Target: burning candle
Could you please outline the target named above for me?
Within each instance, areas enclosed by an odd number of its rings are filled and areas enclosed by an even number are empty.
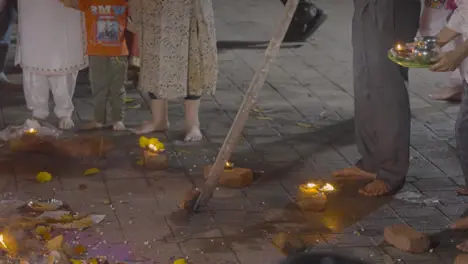
[[[398,43],[395,47],[396,52],[397,51],[401,51],[405,49],[404,48],[403,45],[399,44]]]
[[[6,252],[11,256],[14,257],[17,255],[18,247],[18,245],[16,239],[10,234],[8,235],[4,233],[2,234],[0,234],[0,248]]]
[[[143,163],[147,168],[152,169],[159,170],[168,168],[168,158],[166,154],[164,153],[165,149],[164,150],[164,145],[158,141],[159,142],[153,143],[149,143],[143,152]]]
[[[226,170],[232,170],[234,166],[234,164],[228,161],[226,161],[224,168]]]

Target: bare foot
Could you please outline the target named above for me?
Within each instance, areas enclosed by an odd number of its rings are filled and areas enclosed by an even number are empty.
[[[430,95],[431,98],[435,100],[455,101],[461,101],[463,90],[463,86],[454,86],[452,87],[446,87],[441,90],[443,91],[440,91],[432,95]]]
[[[450,226],[451,229],[468,229],[468,217],[464,217],[464,218],[459,219],[454,223],[451,225]]]
[[[391,191],[391,190],[388,184],[381,180],[373,180],[372,182],[368,184],[364,187],[360,189],[359,188],[359,193],[366,196],[370,196],[374,197],[388,195]]]
[[[65,130],[73,128],[75,125],[73,121],[70,117],[61,117],[59,121],[59,128],[63,130]]]
[[[166,131],[169,127],[169,122],[161,123],[145,122],[143,125],[133,131],[134,133],[138,135],[142,135],[154,132],[161,132]]]
[[[466,241],[462,242],[461,244],[459,244],[455,247],[458,247],[456,248],[464,252],[468,252],[468,241]]]
[[[200,130],[198,126],[194,126],[187,130],[186,135],[184,141],[189,142],[198,141],[202,139],[203,137]]]
[[[355,166],[351,167],[336,171],[331,174],[335,177],[340,178],[361,179],[374,179],[376,178],[376,174],[368,172],[365,171]]]
[[[464,187],[465,188],[461,188],[457,190],[457,194],[460,196],[468,196],[468,188]]]
[[[126,130],[126,126],[125,125],[122,121],[117,121],[119,122],[114,123],[113,128],[114,131],[122,131]]]
[[[468,254],[462,254],[458,255],[455,259],[453,263],[456,264],[461,264],[468,263]],[[464,243],[466,243],[465,241]]]
[[[100,123],[95,121],[91,121],[91,122],[86,123],[81,126],[80,126],[79,130],[84,130],[82,131],[90,130],[99,129],[103,128],[103,124]]]

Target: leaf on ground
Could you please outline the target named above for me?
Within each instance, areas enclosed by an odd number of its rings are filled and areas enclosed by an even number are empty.
[[[273,118],[265,116],[257,116],[256,118],[259,120],[273,120]]]
[[[134,104],[136,105],[127,106],[127,109],[140,109],[141,108],[141,104]]]
[[[36,177],[36,181],[40,183],[44,183],[49,182],[52,180],[52,175],[50,173],[46,172],[39,172]]]
[[[79,244],[80,245],[76,245],[73,250],[74,250],[74,253],[78,255],[81,255],[85,253],[86,252],[86,248],[83,245]]]
[[[87,169],[84,173],[84,176],[88,176],[96,174],[97,174],[101,171],[97,168],[89,168],[91,169]]]
[[[183,149],[176,149],[176,152],[186,154],[190,154],[191,152],[187,150]]]
[[[257,113],[261,113],[264,111],[258,107],[254,107],[253,106],[252,111]]]
[[[312,128],[313,126],[313,125],[306,123],[299,122],[295,124],[297,125],[295,126],[306,128]]]
[[[46,246],[49,251],[57,251],[61,250],[63,243],[64,238],[62,237],[64,236],[60,235],[52,239],[47,242]]]
[[[128,104],[135,102],[137,100],[134,98],[126,97],[124,100],[125,103]]]

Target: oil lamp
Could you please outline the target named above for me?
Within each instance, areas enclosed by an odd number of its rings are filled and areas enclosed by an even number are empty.
[[[38,131],[37,130],[33,128],[30,128],[26,130],[25,129],[24,133],[30,135],[36,135]]]
[[[6,233],[2,233],[1,235],[0,233],[0,247],[3,251],[7,252],[9,256],[14,257],[16,257],[18,249],[18,246],[16,241],[14,237],[9,234],[8,236]]]
[[[303,210],[308,211],[314,211],[319,212],[325,210],[327,202],[327,194],[336,191],[333,185],[329,183],[321,184],[316,183],[312,182],[308,182],[310,183],[301,184],[298,191],[297,198],[297,203]]]
[[[233,162],[225,161],[224,169],[220,176],[219,185],[226,187],[235,188],[242,188],[247,186],[251,184],[253,180],[253,174],[252,169],[235,167]],[[204,173],[205,179],[207,179],[213,165],[209,165],[204,168]]]
[[[146,148],[143,151],[143,162],[146,168],[156,170],[163,170],[168,168],[168,158],[164,148],[158,147],[158,145],[156,144],[148,144]]]
[[[234,164],[228,161],[226,161],[224,168],[224,170],[233,170],[234,166]]]

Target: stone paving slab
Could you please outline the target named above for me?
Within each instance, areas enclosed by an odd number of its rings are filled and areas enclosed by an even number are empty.
[[[219,188],[208,207],[185,226],[174,220],[172,213],[186,190],[203,183],[203,166],[212,163],[226,135],[251,79],[263,55],[264,43],[268,41],[283,9],[279,1],[218,0],[214,3],[220,50],[219,58],[220,68],[218,90],[215,97],[203,99],[201,113],[203,142],[182,144],[183,106],[180,102],[171,102],[169,112],[172,126],[168,132],[154,134],[165,143],[170,154],[170,170],[158,172],[145,171],[136,164],[139,154],[136,136],[126,133],[101,132],[114,141],[114,147],[104,160],[69,160],[39,155],[10,155],[4,147],[0,154],[0,186],[5,197],[28,199],[36,196],[46,198],[54,197],[68,202],[76,211],[107,214],[107,220],[95,229],[109,244],[127,242],[138,260],[156,263],[167,263],[172,256],[187,256],[195,263],[277,263],[284,257],[270,242],[278,232],[289,232],[306,236],[309,248],[312,252],[330,252],[348,255],[374,263],[451,263],[456,255],[455,244],[465,238],[465,234],[443,231],[449,223],[467,212],[467,198],[456,196],[454,190],[464,183],[454,151],[453,125],[459,106],[430,100],[428,96],[441,85],[441,74],[431,74],[424,70],[411,70],[410,98],[412,105],[411,167],[403,192],[414,192],[439,199],[441,203],[427,206],[388,198],[371,199],[355,194],[359,184],[344,185],[340,193],[331,197],[328,209],[323,213],[302,212],[294,204],[298,184],[311,179],[330,179],[330,172],[352,164],[358,156],[353,141],[353,99],[350,36],[350,23],[353,10],[352,1],[318,0],[318,4],[328,12],[329,19],[310,41],[299,46],[285,45],[270,72],[255,111],[251,115],[232,160],[237,166],[253,168],[257,176],[253,186],[240,190]],[[431,253],[416,255],[403,253],[383,243],[383,226],[402,223],[411,225],[418,230],[434,234],[443,244]],[[21,91],[10,89],[0,96],[2,121],[5,125],[20,124],[28,114]],[[92,118],[92,105],[86,74],[80,76],[75,99],[77,124]],[[131,127],[150,117],[148,103],[134,90],[129,90],[128,96],[137,100],[127,112],[127,121]],[[36,172],[48,170],[54,175],[53,181],[40,185],[34,182]],[[101,174],[85,177],[82,172],[91,167],[101,168]],[[261,43],[258,49],[242,49],[245,41]],[[13,80],[21,80],[20,72],[9,74]]]

